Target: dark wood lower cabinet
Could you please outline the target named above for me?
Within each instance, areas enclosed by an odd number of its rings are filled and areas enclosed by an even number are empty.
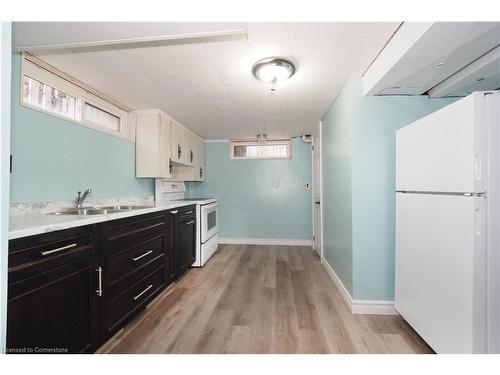
[[[176,221],[175,226],[175,247],[177,275],[179,275],[186,271],[195,261],[195,255],[196,248],[195,244],[196,238],[196,217]]]
[[[10,284],[8,291],[8,306],[7,347],[9,353],[92,353],[100,346],[99,325],[99,298],[96,292],[98,287],[97,282],[96,270],[98,266],[98,256],[94,255],[42,273],[36,276]]]
[[[196,219],[196,205],[192,205],[176,209],[170,211],[171,219],[172,223],[171,228],[171,255],[172,261],[170,265],[170,279],[174,280],[184,273],[196,260],[196,230],[197,226]]]
[[[172,210],[143,215],[13,240],[9,244],[9,257],[7,329],[7,347],[9,353],[93,353],[108,339],[143,309],[167,286],[188,268],[195,261],[196,225],[195,205],[177,208],[178,215],[172,215]]]

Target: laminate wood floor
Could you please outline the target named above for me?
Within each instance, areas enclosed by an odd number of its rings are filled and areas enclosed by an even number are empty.
[[[400,316],[352,315],[347,308],[339,292],[320,263],[320,259],[310,247],[286,246],[221,245],[218,251],[204,267],[191,269],[184,277],[168,288],[139,316],[111,339],[100,349],[99,353],[428,353],[433,352]]]

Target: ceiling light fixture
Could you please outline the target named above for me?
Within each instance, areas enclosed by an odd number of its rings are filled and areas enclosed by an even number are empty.
[[[275,57],[270,57],[258,61],[253,65],[252,70],[253,75],[258,79],[263,82],[268,83],[277,84],[287,80],[295,74],[296,69],[293,63],[283,58]]]

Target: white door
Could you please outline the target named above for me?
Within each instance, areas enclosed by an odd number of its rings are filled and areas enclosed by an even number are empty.
[[[312,152],[313,158],[313,204],[314,206],[313,211],[314,221],[313,226],[314,230],[313,235],[313,248],[321,258],[321,235],[322,227],[321,204],[321,165],[320,150],[321,142],[319,125],[318,128],[313,136]]]
[[[396,241],[395,308],[404,318],[437,353],[480,353],[486,351],[485,254],[484,216],[485,199],[481,197],[468,197],[456,195],[406,194],[396,193]]]

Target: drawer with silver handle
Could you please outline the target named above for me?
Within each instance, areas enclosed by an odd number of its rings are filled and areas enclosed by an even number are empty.
[[[87,256],[97,252],[95,244],[95,234],[93,226],[85,226],[26,237],[9,241],[9,270],[10,274],[9,278],[12,280],[19,278],[29,277],[36,274]]]
[[[105,312],[104,335],[107,336],[111,335],[123,325],[123,323],[133,316],[135,312],[144,307],[164,288],[166,279],[165,266],[162,266],[146,276],[115,297],[105,302]]]
[[[183,220],[191,218],[195,218],[196,214],[196,206],[190,205],[192,206],[183,207],[179,208],[178,211],[179,212],[178,215],[179,219]]]
[[[160,257],[165,260],[168,243],[167,242],[167,234],[161,233],[156,236],[135,244],[123,247],[117,251],[104,253],[104,263],[106,270],[105,281],[106,285],[111,285],[127,277],[138,269]]]

